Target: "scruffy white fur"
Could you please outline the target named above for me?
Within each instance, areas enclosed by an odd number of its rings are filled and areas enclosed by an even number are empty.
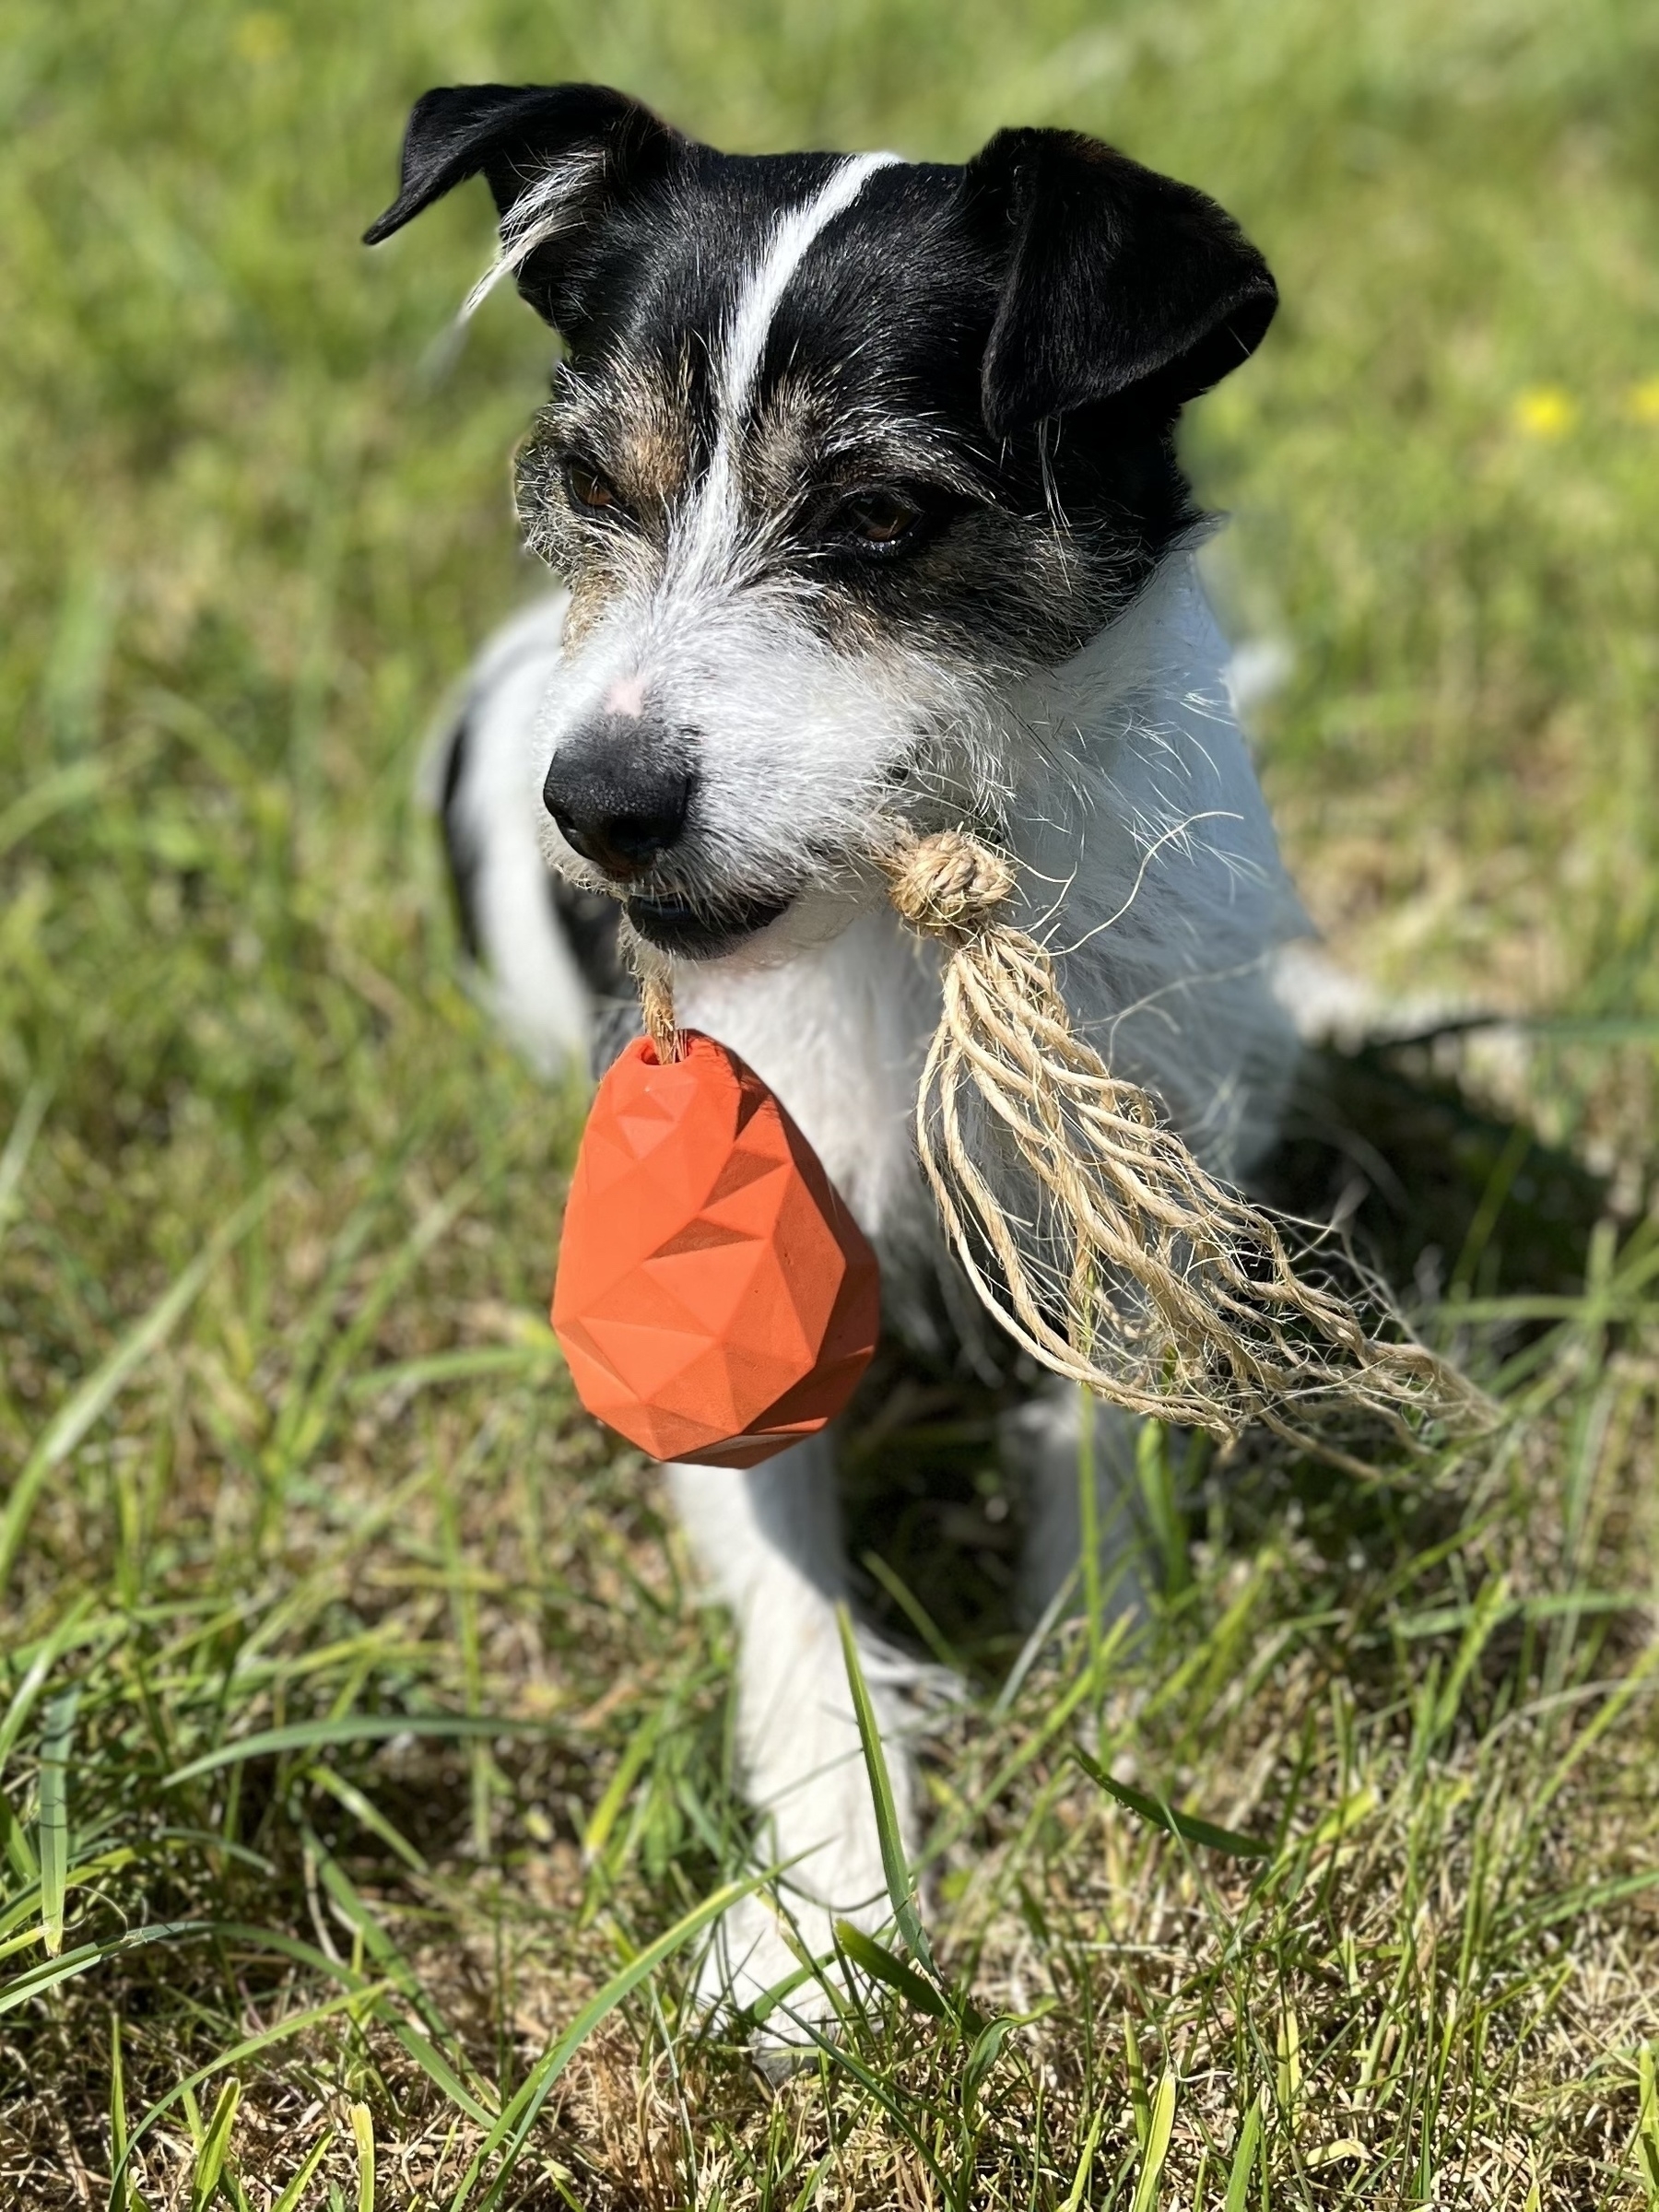
[[[641,671],[705,733],[703,777],[728,826],[721,857],[738,883],[764,886],[794,866],[807,825],[820,850],[853,853],[905,759],[991,812],[1022,865],[1033,926],[1059,954],[1070,1010],[1118,1067],[1147,1081],[1212,1166],[1244,1173],[1268,1140],[1297,1051],[1293,1026],[1274,988],[1276,948],[1306,927],[1286,877],[1230,695],[1225,648],[1188,551],[1180,551],[1124,617],[1050,677],[963,700],[956,722],[937,712],[952,672],[918,668],[908,701],[891,666],[808,653],[779,611],[747,594],[694,634],[620,613],[567,655],[564,594],[547,597],[501,634],[469,685],[467,756],[455,806],[482,853],[478,927],[503,1016],[544,1062],[587,1051],[587,1007],[546,897],[538,837],[580,877],[542,818],[537,789],[555,747],[626,675]],[[939,1266],[938,1239],[912,1147],[917,1073],[940,1006],[935,956],[897,923],[872,880],[849,865],[821,869],[791,912],[726,959],[681,965],[675,981],[681,1018],[732,1045],[780,1092],[879,1252],[898,1325],[924,1328],[924,1302],[907,1292]],[[781,1897],[808,1947],[825,1950],[835,1913],[877,1926],[888,1911],[833,1612],[846,1590],[829,1441],[818,1439],[749,1472],[672,1467],[674,1500],[713,1595],[731,1607],[740,1630],[739,1735],[748,1790],[762,1821],[759,1857],[788,1863]],[[1034,1616],[1075,1567],[1078,1536],[1077,1401],[1056,1389],[1008,1421],[1005,1456],[1028,1485],[1031,1533],[1023,1590]],[[704,1966],[703,1994],[751,2001],[795,1963],[771,1903],[755,1898],[729,1916]],[[1135,1585],[1125,1489],[1134,1465],[1133,1425],[1102,1408],[1096,1451],[1101,1530],[1115,1554],[1117,1602],[1133,1604]],[[908,1834],[918,1840],[903,1679],[876,1650],[868,1660]],[[693,596],[707,618],[721,596],[703,579]]]

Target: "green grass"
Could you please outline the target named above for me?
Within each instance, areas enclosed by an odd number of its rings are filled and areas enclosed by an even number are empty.
[[[23,2206],[1659,2206],[1659,1738],[1653,1697],[1659,1253],[1647,1207],[1659,1006],[1659,20],[1633,2],[1238,0],[691,6],[418,0],[399,8],[8,3],[0,53],[0,2201]],[[780,2083],[686,2016],[684,1924],[747,1865],[731,1758],[727,1628],[696,1605],[653,1471],[580,1417],[541,1324],[580,1100],[538,1088],[465,997],[430,835],[410,795],[419,732],[473,644],[534,581],[512,543],[504,462],[546,371],[537,326],[498,297],[458,352],[447,323],[488,245],[476,187],[374,257],[354,240],[389,194],[405,104],[430,82],[570,75],[621,80],[722,144],[881,144],[959,158],[1003,121],[1073,122],[1214,190],[1267,249],[1288,304],[1260,359],[1194,413],[1188,449],[1205,497],[1237,512],[1215,574],[1237,627],[1288,641],[1295,668],[1263,732],[1267,778],[1308,900],[1343,954],[1385,983],[1579,1026],[1330,1066],[1337,1118],[1412,1166],[1387,1225],[1406,1276],[1426,1244],[1456,1305],[1438,1317],[1507,1406],[1495,1443],[1367,1487],[1254,1450],[1178,1507],[1156,1451],[1146,1465],[1168,1594],[1138,1643],[1064,1623],[1010,1677],[1009,1535],[985,1405],[914,1394],[902,1435],[866,1434],[849,1471],[871,1611],[959,1652],[977,1688],[930,1741],[922,1941],[858,1966],[837,2036]],[[1267,1844],[1261,1859],[1213,1849],[1196,1820]]]

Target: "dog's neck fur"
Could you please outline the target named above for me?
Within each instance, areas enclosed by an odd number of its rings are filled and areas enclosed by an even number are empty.
[[[1246,1171],[1269,1137],[1294,1054],[1290,1026],[1273,995],[1269,968],[1275,947],[1307,927],[1286,876],[1228,690],[1225,645],[1188,551],[1172,554],[1133,609],[1045,681],[1026,683],[1006,703],[1018,773],[1011,779],[1004,827],[1024,873],[1028,924],[1056,954],[1072,1019],[1108,1053],[1113,1068],[1151,1086],[1208,1163],[1228,1175]],[[877,902],[828,941],[788,944],[772,932],[724,961],[681,964],[676,984],[682,1018],[726,1041],[779,1089],[890,1268],[903,1276],[935,1242],[910,1135],[920,1065],[940,1010],[937,957]]]

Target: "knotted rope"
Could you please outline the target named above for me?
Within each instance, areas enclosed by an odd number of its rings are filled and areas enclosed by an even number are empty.
[[[1207,1172],[1143,1088],[1112,1075],[1092,1046],[1074,1031],[1048,951],[1006,917],[1018,882],[1010,860],[958,830],[921,838],[900,829],[877,856],[895,910],[910,926],[943,946],[943,1011],[923,1070],[914,1121],[920,1159],[948,1240],[976,1294],[1014,1341],[1044,1365],[1134,1412],[1231,1437],[1255,1418],[1300,1444],[1314,1441],[1302,1423],[1318,1410],[1366,1409],[1407,1436],[1425,1419],[1474,1426],[1486,1411],[1480,1393],[1422,1345],[1375,1335],[1324,1265],[1318,1277],[1299,1270],[1275,1218]],[[673,1057],[673,1001],[663,968],[641,969],[646,1023],[665,1057]]]
[[[642,1023],[662,1065],[672,1065],[681,1057],[681,1037],[676,1018],[671,978],[665,964],[632,932],[628,948],[639,991]]]

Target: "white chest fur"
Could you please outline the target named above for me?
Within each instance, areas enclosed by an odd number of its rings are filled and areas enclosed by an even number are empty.
[[[914,1215],[919,1196],[912,1133],[918,1078],[939,1007],[936,960],[888,912],[869,912],[829,943],[813,946],[775,966],[727,963],[683,969],[677,989],[681,1018],[715,1036],[749,1062],[784,1101],[863,1227],[878,1242],[890,1244]]]

